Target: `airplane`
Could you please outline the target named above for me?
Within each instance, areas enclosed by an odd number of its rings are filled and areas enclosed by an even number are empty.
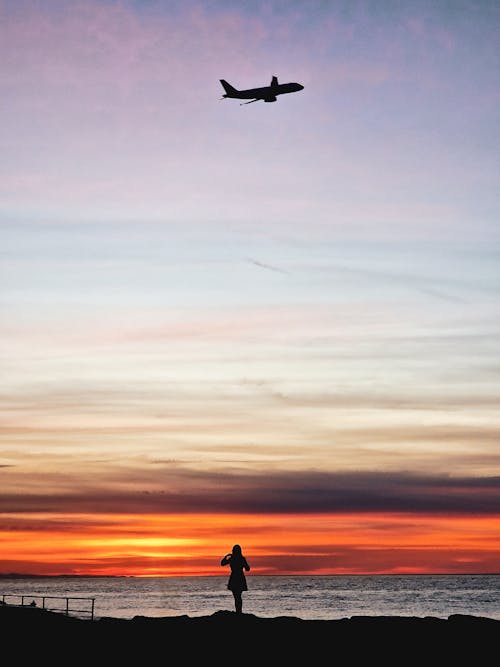
[[[247,99],[250,101],[239,104],[247,104],[261,100],[265,102],[275,102],[277,99],[277,95],[301,91],[305,87],[298,83],[291,83],[279,84],[277,76],[273,76],[271,82],[270,86],[258,88],[242,90],[236,89],[222,78],[220,81],[225,91],[221,99],[229,98],[242,99]]]

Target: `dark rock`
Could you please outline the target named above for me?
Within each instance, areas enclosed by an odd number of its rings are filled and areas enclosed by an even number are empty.
[[[85,659],[97,664],[114,665],[183,662],[189,665],[196,661],[211,662],[217,660],[255,661],[259,664],[305,661],[308,665],[313,660],[342,661],[352,665],[376,662],[385,665],[397,665],[418,660],[430,664],[470,661],[470,664],[488,664],[489,655],[495,655],[500,637],[500,620],[454,614],[447,619],[430,617],[358,616],[336,620],[305,620],[294,617],[267,618],[219,610],[211,616],[192,617],[184,616],[154,618],[141,616],[125,619],[105,617],[95,620],[77,618],[37,608],[2,605],[0,609],[0,625],[5,644],[14,638],[23,639],[17,650],[22,650],[23,660],[27,655],[40,664],[65,664]]]

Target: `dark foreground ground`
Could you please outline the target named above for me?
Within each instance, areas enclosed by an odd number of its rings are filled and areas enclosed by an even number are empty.
[[[92,665],[148,665],[240,663],[245,666],[255,662],[258,667],[302,664],[310,665],[312,660],[342,665],[414,665],[421,661],[425,666],[458,664],[489,665],[498,653],[500,638],[500,620],[469,616],[455,615],[445,619],[430,617],[352,617],[339,620],[307,621],[292,617],[264,618],[249,614],[238,616],[233,612],[219,611],[210,616],[198,617],[183,616],[154,618],[137,616],[129,620],[108,618],[85,620],[37,608],[0,605],[0,630],[3,641],[2,654],[11,656],[9,662],[25,665],[74,664],[89,660]]]

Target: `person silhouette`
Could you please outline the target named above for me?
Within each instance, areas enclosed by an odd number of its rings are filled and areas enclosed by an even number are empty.
[[[242,614],[242,592],[248,590],[246,578],[244,570],[250,571],[250,567],[245,557],[242,553],[241,546],[237,544],[232,547],[232,552],[225,555],[221,561],[221,566],[230,565],[231,571],[227,585],[227,587],[232,593],[234,598],[236,614]]]

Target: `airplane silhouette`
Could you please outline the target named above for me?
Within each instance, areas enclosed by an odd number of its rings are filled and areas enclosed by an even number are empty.
[[[249,101],[240,104],[247,104],[261,100],[265,102],[275,102],[277,99],[277,95],[301,91],[305,87],[298,83],[293,83],[279,84],[276,76],[273,75],[270,86],[243,90],[239,90],[235,88],[222,78],[220,81],[225,91],[221,99],[229,98],[242,99],[248,99]]]

